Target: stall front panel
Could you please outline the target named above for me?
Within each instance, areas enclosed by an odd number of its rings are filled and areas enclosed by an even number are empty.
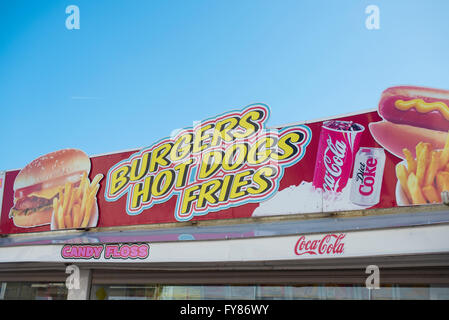
[[[331,258],[353,258],[383,256],[432,254],[449,252],[449,224],[444,224],[437,225],[345,232],[308,234],[240,239],[197,241],[160,242],[156,243],[112,243],[66,244],[19,246],[1,248],[0,263],[21,262],[47,262],[82,263],[86,262],[105,263],[111,262],[118,263],[172,263],[241,262],[320,259]]]
[[[140,149],[90,157],[80,150],[72,149],[59,150],[35,159],[22,169],[9,171],[0,179],[3,192],[0,222],[0,234],[11,234],[61,230],[143,225],[270,216],[402,207],[444,202],[441,193],[449,190],[449,145],[448,140],[449,122],[439,121],[443,109],[434,107],[443,105],[441,90],[413,87],[394,87],[383,91],[377,110],[306,123],[301,123],[271,128],[267,126],[270,110],[265,104],[255,104],[206,119],[191,126],[173,131],[171,135]]]

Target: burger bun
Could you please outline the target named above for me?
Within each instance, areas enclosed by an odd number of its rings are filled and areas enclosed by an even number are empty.
[[[63,149],[42,156],[34,160],[22,169],[16,177],[13,188],[16,190],[55,179],[78,172],[89,172],[91,166],[89,157],[83,151],[76,149]]]
[[[14,214],[13,219],[14,225],[18,227],[25,228],[33,227],[50,224],[52,215],[53,207],[48,207],[43,210],[41,210],[26,214],[22,213],[18,213]]]

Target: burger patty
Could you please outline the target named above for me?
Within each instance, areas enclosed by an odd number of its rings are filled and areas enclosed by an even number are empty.
[[[19,210],[24,210],[37,208],[45,206],[51,205],[53,201],[52,199],[47,199],[34,196],[30,197],[28,197],[22,198],[17,200],[14,206],[14,209]]]
[[[13,208],[12,207],[9,214],[9,218],[11,218],[16,215],[28,215],[38,211],[44,211],[48,209],[52,209],[53,207],[52,203],[51,205],[44,206],[31,209],[19,210],[17,210]]]

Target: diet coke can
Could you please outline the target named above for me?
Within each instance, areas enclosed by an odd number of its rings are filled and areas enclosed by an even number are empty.
[[[371,148],[361,147],[356,156],[354,167],[350,197],[351,202],[358,205],[367,206],[372,206],[379,203],[385,163],[385,151],[381,148]]]
[[[346,185],[351,176],[355,155],[358,149],[362,133],[365,129],[362,125],[349,121],[330,120],[324,122],[322,126],[315,165],[313,184],[314,188],[320,188],[327,192],[341,192]]]

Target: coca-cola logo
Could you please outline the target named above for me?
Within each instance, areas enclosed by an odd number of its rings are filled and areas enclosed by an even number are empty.
[[[344,141],[337,140],[334,145],[330,136],[328,136],[327,143],[327,147],[324,153],[324,164],[326,171],[324,178],[323,189],[326,191],[336,191],[339,186],[339,181],[341,177],[343,165],[347,147]]]
[[[344,242],[342,241],[345,237],[347,235],[343,233],[341,234],[329,234],[325,235],[322,239],[314,240],[308,240],[305,236],[301,236],[295,244],[294,251],[296,255],[302,255],[306,254],[315,255],[340,254],[343,254],[344,250]]]
[[[368,196],[372,194],[374,190],[375,178],[378,160],[372,157],[369,157],[366,162],[366,164],[361,162],[356,176],[356,181],[361,181],[359,188],[359,193],[365,196]]]

